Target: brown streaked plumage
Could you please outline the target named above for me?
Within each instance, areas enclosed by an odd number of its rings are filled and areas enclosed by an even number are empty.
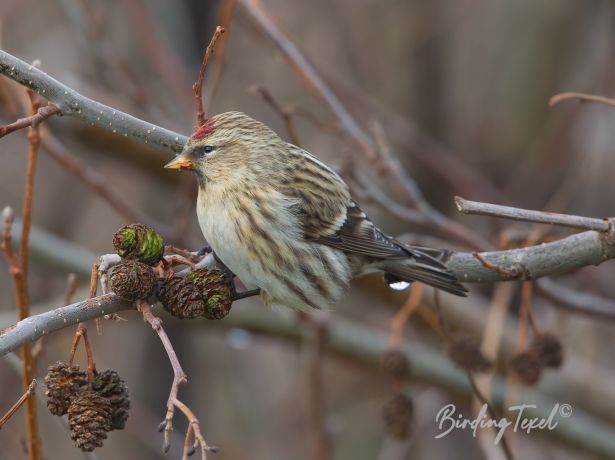
[[[322,308],[340,299],[351,277],[380,270],[393,280],[420,281],[456,295],[465,295],[466,290],[440,260],[446,251],[404,245],[379,230],[353,200],[346,184],[336,173],[308,152],[284,141],[265,125],[240,112],[228,112],[212,117],[192,135],[181,154],[169,163],[167,167],[195,171],[199,182],[197,213],[203,234],[220,259],[250,288],[260,287],[266,303],[284,305],[295,308]]]

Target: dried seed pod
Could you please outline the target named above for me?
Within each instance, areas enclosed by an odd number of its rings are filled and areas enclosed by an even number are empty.
[[[102,396],[110,401],[111,407],[111,430],[119,430],[124,429],[128,416],[128,411],[130,407],[130,403],[128,389],[124,381],[116,371],[111,369],[107,369],[101,373],[96,373],[92,381],[92,389]]]
[[[45,394],[47,398],[47,406],[50,412],[55,415],[61,416],[67,413],[71,400],[87,382],[85,372],[81,371],[78,366],[70,366],[66,363],[59,361],[48,367],[48,371],[44,379],[46,387]]]
[[[207,319],[221,319],[229,313],[231,306],[231,291],[230,282],[223,272],[213,269],[199,269],[190,273],[185,277],[174,276],[159,283],[157,295],[163,306],[169,313],[181,319],[203,317]]]
[[[68,413],[69,426],[71,431],[71,438],[75,443],[77,447],[84,451],[91,452],[97,447],[101,447],[107,436],[107,432],[111,429],[111,404],[108,399],[91,390],[85,390],[75,397],[69,406]]]
[[[414,410],[412,399],[404,394],[397,394],[387,401],[383,407],[383,416],[385,424],[386,433],[391,436],[398,439],[406,439],[410,436],[412,427],[412,421]]]
[[[469,372],[483,372],[491,368],[491,364],[482,353],[477,345],[468,337],[459,337],[452,339],[448,347],[448,353],[452,360],[459,366]]]
[[[162,259],[164,252],[164,243],[163,239],[157,232],[147,225],[137,223],[124,226],[115,233],[113,240],[113,244],[118,255],[124,259],[132,259],[150,265],[154,265]]]
[[[411,370],[410,362],[404,353],[397,349],[390,349],[382,355],[380,363],[383,371],[394,379],[401,381],[405,380],[409,377]]]
[[[544,333],[535,336],[531,345],[531,350],[537,355],[543,366],[555,368],[561,367],[563,360],[563,349],[558,337],[550,333]]]
[[[537,383],[540,378],[542,371],[542,365],[541,361],[535,352],[531,350],[529,350],[517,354],[510,360],[509,365],[510,370],[514,372],[524,384],[533,385]]]
[[[132,260],[122,260],[119,264],[114,267],[109,277],[109,285],[115,294],[124,299],[131,301],[145,299],[154,294],[157,286],[157,278],[151,266]]]
[[[203,316],[208,319],[217,320],[224,318],[229,314],[232,302],[231,298],[232,294],[231,287],[232,282],[225,273],[220,270],[203,268],[190,272],[187,276],[197,287],[205,303],[206,309]]]

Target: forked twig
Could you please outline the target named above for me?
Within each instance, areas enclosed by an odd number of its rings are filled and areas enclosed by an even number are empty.
[[[77,347],[81,339],[83,339],[83,341],[87,359],[87,373],[88,381],[92,382],[95,369],[95,363],[93,358],[93,354],[89,340],[85,323],[79,321],[73,340],[70,351],[69,364],[72,365]],[[91,274],[89,294],[87,299],[91,299],[95,297],[97,292],[98,279],[99,275],[99,263],[92,264]]]
[[[173,419],[176,408],[180,410],[188,420],[189,424],[185,439],[182,460],[186,460],[200,446],[202,460],[206,459],[207,452],[217,453],[219,449],[214,446],[209,446],[201,433],[199,421],[192,411],[182,402],[178,398],[179,385],[187,382],[187,375],[183,370],[173,347],[166,333],[162,327],[162,320],[154,315],[150,306],[147,302],[140,301],[137,305],[145,321],[149,323],[152,328],[158,335],[166,351],[174,373],[173,381],[167,403],[167,411],[164,419],[159,426],[159,430],[164,432],[163,450],[166,454],[170,448],[169,438],[170,434],[173,430]],[[194,443],[189,441],[194,436]]]
[[[23,117],[8,125],[0,126],[0,138],[13,132],[22,129],[29,127],[35,128],[42,122],[54,115],[60,113],[60,109],[52,104],[49,104],[43,107],[37,108],[34,114],[29,116]]]
[[[260,96],[266,104],[270,106],[274,112],[280,116],[284,122],[286,130],[288,134],[290,142],[296,146],[300,146],[300,142],[296,130],[293,120],[293,112],[290,110],[282,107],[273,96],[268,89],[264,88],[265,87],[255,85],[250,88],[250,91],[255,94]]]
[[[202,94],[202,90],[206,69],[212,54],[213,54],[216,43],[225,30],[222,26],[217,26],[209,44],[206,49],[197,80],[192,87],[195,94],[195,110],[197,122],[197,127],[203,126],[206,120],[203,105]]]

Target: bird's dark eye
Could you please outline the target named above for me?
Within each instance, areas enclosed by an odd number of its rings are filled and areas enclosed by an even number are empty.
[[[203,152],[206,153],[210,153],[215,150],[215,147],[211,145],[207,145],[203,147]]]

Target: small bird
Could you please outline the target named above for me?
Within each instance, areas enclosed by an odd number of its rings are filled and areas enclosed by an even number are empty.
[[[243,113],[234,111],[212,116],[192,134],[181,153],[164,167],[195,172],[198,182],[197,216],[203,234],[216,255],[249,289],[260,288],[264,304],[281,305],[297,309],[325,308],[339,300],[353,277],[372,272],[383,272],[389,281],[418,281],[460,296],[465,296],[467,291],[439,259],[450,252],[405,245],[380,231],[352,198],[347,185],[340,176],[310,153],[283,140],[267,126]]]

